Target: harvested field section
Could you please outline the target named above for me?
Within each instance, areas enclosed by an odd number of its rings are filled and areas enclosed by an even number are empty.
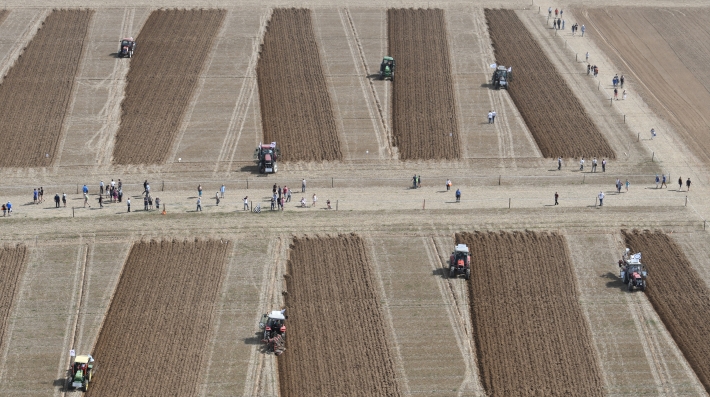
[[[290,248],[286,279],[288,294],[286,298],[288,321],[287,351],[278,359],[280,391],[282,396],[300,396],[327,395],[350,396],[380,395],[395,396],[401,394],[397,383],[394,362],[388,341],[382,309],[373,272],[363,239],[356,235],[342,235],[337,237],[313,237],[295,238]]]
[[[485,14],[497,63],[512,68],[513,76],[509,90],[510,95],[532,134],[543,156],[549,158],[561,157],[566,158],[584,157],[615,158],[614,151],[586,112],[583,106],[514,11],[498,9],[486,9]]]
[[[311,11],[307,9],[291,9],[274,9],[267,28],[256,69],[257,74],[264,138],[264,142],[277,142],[281,149],[281,159],[285,161],[319,161],[342,160],[342,154],[330,96],[327,87],[322,63],[313,28]]]
[[[165,162],[180,128],[183,115],[192,96],[205,61],[226,14],[226,10],[170,10],[152,11],[136,40],[136,52],[132,59],[117,59],[116,62],[130,62],[130,69],[126,78],[127,82],[121,115],[121,123],[117,133],[112,162],[119,164],[157,164]]]
[[[648,267],[649,275],[646,293],[651,303],[706,390],[710,392],[710,322],[710,292],[679,246],[663,232],[635,231],[622,231],[627,245],[633,252],[642,252],[642,262]]]
[[[387,9],[389,49],[390,55],[395,59],[396,65],[392,99],[392,125],[395,145],[398,147],[401,160],[456,159],[460,158],[460,146],[451,66],[444,11],[440,9]]]
[[[83,53],[86,34],[93,12],[89,10],[55,10],[47,17],[42,26],[9,71],[0,85],[0,139],[3,143],[0,147],[0,167],[44,167],[52,164],[62,131],[64,117],[71,99],[75,76]]]
[[[480,374],[484,387],[489,395],[603,396],[603,383],[591,339],[591,334],[579,303],[579,295],[566,242],[562,236],[555,234],[524,232],[504,233],[476,233],[456,233],[456,243],[464,243],[471,247],[472,275],[469,285],[469,299]]]
[[[0,346],[3,345],[5,330],[7,321],[19,283],[23,268],[27,258],[27,248],[23,245],[18,245],[14,247],[5,247],[0,250],[0,279],[3,283],[0,283]]]
[[[175,395],[185,396],[195,395],[205,359],[204,355],[215,305],[230,243],[222,240],[203,241],[156,241],[136,243],[131,249],[96,344],[93,354],[100,366],[101,376],[95,377],[88,395],[98,396]]]

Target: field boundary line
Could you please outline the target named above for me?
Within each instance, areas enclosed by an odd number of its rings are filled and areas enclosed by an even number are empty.
[[[15,64],[20,55],[22,54],[29,43],[34,37],[40,28],[41,25],[50,13],[51,9],[48,8],[43,10],[39,10],[35,16],[31,20],[27,27],[23,32],[18,40],[15,41],[15,47],[10,51],[0,61],[0,84],[2,84],[8,72]],[[5,16],[6,21],[9,15]]]

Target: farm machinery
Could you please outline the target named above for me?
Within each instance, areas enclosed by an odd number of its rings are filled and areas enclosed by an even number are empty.
[[[512,67],[507,68],[501,65],[496,67],[492,77],[492,84],[495,89],[503,88],[508,89],[510,81],[512,81]]]
[[[451,253],[449,264],[449,277],[454,278],[460,274],[464,274],[467,281],[470,279],[471,272],[470,265],[470,259],[469,248],[464,244],[459,244],[455,246],[455,251]]]
[[[125,57],[132,58],[136,45],[136,43],[133,37],[124,38],[120,41],[120,45],[118,55],[120,57]]]
[[[394,58],[388,56],[384,56],[380,67],[379,76],[380,80],[384,80],[389,79],[394,82],[395,62]]]
[[[641,262],[641,253],[637,253],[632,255],[630,253],[630,249],[626,248],[625,253],[619,261],[618,263],[620,270],[620,278],[622,279],[623,283],[627,285],[629,291],[636,289],[643,291],[645,291],[647,286],[647,279],[648,273],[646,267]]]
[[[88,391],[89,384],[92,378],[94,370],[94,358],[90,355],[80,355],[75,357],[69,372],[69,377],[67,383],[67,390],[79,389],[83,389],[84,391]]]
[[[285,310],[280,311],[273,311],[263,315],[259,325],[261,330],[263,330],[262,342],[266,343],[268,351],[273,351],[277,356],[281,354],[285,351],[285,344],[286,330],[285,321],[287,318],[285,315]]]
[[[260,173],[277,173],[277,161],[280,155],[280,151],[275,141],[269,144],[264,144],[260,143],[258,147],[255,150],[254,155],[254,159],[257,161]]]

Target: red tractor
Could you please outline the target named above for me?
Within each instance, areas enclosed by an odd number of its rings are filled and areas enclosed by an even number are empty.
[[[275,142],[270,143],[272,144],[264,144],[260,143],[259,146],[255,149],[254,158],[258,164],[260,174],[261,173],[277,173],[277,161],[280,155],[280,151]]]
[[[286,327],[285,322],[287,318],[285,315],[285,310],[280,311],[273,311],[263,315],[259,325],[261,330],[263,330],[262,342],[267,344],[267,351],[272,351],[277,355],[282,354],[285,350]]]
[[[620,278],[622,279],[623,283],[627,285],[629,291],[633,291],[635,288],[641,291],[645,291],[647,284],[647,280],[648,273],[646,267],[641,262],[641,253],[630,255],[630,249],[626,248],[625,253],[622,258],[618,263],[620,270]]]
[[[459,244],[455,246],[455,251],[451,253],[449,264],[449,277],[454,278],[460,274],[464,274],[466,279],[469,280],[471,275],[470,262],[470,256],[468,247],[464,244]]]
[[[119,50],[118,55],[120,58],[125,57],[132,58],[136,45],[136,43],[132,36],[131,37],[123,38],[120,42]]]

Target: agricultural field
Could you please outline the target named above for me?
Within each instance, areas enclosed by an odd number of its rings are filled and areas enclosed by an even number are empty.
[[[340,140],[318,46],[314,32],[312,13],[309,9],[285,8],[275,8],[273,12],[263,39],[260,55],[256,68],[264,138],[264,142],[277,142],[281,150],[281,160],[286,161],[329,161],[342,159]]]
[[[387,17],[389,54],[395,59],[396,64],[392,98],[392,126],[394,145],[398,147],[401,160],[418,160],[457,159],[461,157],[455,97],[445,15],[443,9],[387,9]]]
[[[564,158],[595,157],[611,159],[616,158],[616,154],[587,113],[583,105],[542,50],[537,42],[513,10],[495,9],[486,9],[485,14],[497,64],[512,67],[513,79],[510,84],[509,93],[536,142],[543,156],[549,158],[556,158],[560,156]]]
[[[86,33],[93,15],[93,10],[56,10],[50,13],[42,24],[39,30],[4,77],[0,86],[0,139],[3,143],[0,147],[0,167],[46,167],[52,165],[56,155],[56,151],[63,132],[64,120],[75,87],[75,78],[84,50]]]
[[[527,232],[456,233],[456,243],[464,243],[473,248],[471,253],[472,273],[469,285],[469,300],[480,375],[485,391],[491,395],[519,395],[534,390],[536,394],[553,395],[604,396],[603,384],[589,329],[579,303],[579,293],[564,236],[556,234]]]
[[[649,274],[646,295],[661,319],[706,390],[710,393],[710,363],[707,358],[710,353],[710,290],[688,259],[680,247],[665,232],[633,231],[624,230],[623,234],[627,245],[634,253],[642,252],[642,262],[647,266]]]
[[[0,279],[4,280],[0,286],[0,347],[4,347],[3,344],[7,320],[15,298],[16,293],[27,257],[27,247],[24,245],[18,245],[13,247],[7,246],[3,247],[0,251]]]
[[[92,354],[100,365],[101,376],[95,377],[88,395],[102,396],[109,394],[117,396],[153,395],[192,395],[196,393],[205,360],[205,351],[212,324],[215,305],[231,243],[223,240],[165,241],[136,242],[129,253]]]
[[[136,49],[133,59],[116,59],[116,62],[131,62],[126,79],[125,97],[121,106],[121,119],[114,146],[113,159],[114,164],[157,164],[164,163],[171,151],[181,127],[184,112],[191,100],[199,77],[226,14],[226,10],[186,10],[169,9],[152,11],[136,40]]]
[[[286,287],[287,333],[286,352],[278,358],[280,396],[329,395],[353,396],[364,395],[402,395],[396,379],[392,347],[388,339],[381,303],[367,250],[362,237],[352,234],[333,237],[308,237],[294,238],[287,263]]]

